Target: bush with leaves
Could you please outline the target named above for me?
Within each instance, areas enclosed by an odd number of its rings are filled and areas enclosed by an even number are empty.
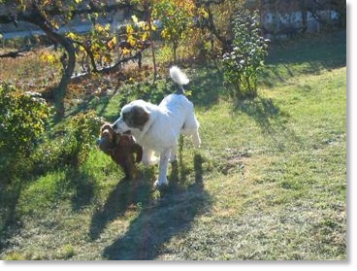
[[[4,152],[10,153],[17,152],[21,152],[27,155],[31,153],[35,146],[37,141],[45,130],[45,123],[50,116],[51,109],[39,93],[33,92],[19,93],[11,86],[7,84],[0,85],[0,151],[3,155]]]
[[[100,118],[97,115],[95,111],[90,111],[83,113],[81,113],[74,117],[70,120],[67,126],[67,132],[69,141],[70,143],[72,137],[75,143],[72,147],[72,152],[73,156],[74,160],[77,164],[81,164],[87,157],[91,148],[95,146],[97,138],[99,134],[99,130],[102,123]],[[71,145],[71,143],[68,144]]]
[[[80,113],[63,124],[57,128],[57,135],[61,135],[53,139],[61,144],[60,153],[58,158],[60,164],[68,165],[77,166],[85,161],[91,149],[95,146],[96,140],[99,134],[99,129],[101,125],[101,120],[94,111],[87,111],[89,112]]]
[[[248,97],[252,98],[257,96],[257,81],[259,73],[264,68],[264,59],[267,54],[268,41],[262,37],[258,11],[252,13],[246,10],[243,10],[238,13],[233,23],[233,34],[234,38],[233,43],[233,48],[231,52],[226,52],[223,56],[222,60],[225,84],[230,94],[233,98]]]
[[[19,171],[20,167],[18,165],[23,159],[27,159],[36,147],[38,142],[45,130],[46,122],[51,115],[51,110],[39,93],[31,92],[22,93],[17,91],[10,84],[2,84],[0,87],[0,173],[6,180],[6,177],[10,178],[15,171]]]
[[[87,111],[89,112],[80,113],[66,121],[58,125],[49,133],[31,157],[31,161],[33,164],[32,173],[35,175],[40,175],[49,171],[53,171],[59,168],[70,167],[78,167],[86,161],[90,152],[95,146],[101,124],[101,120],[94,111]]]

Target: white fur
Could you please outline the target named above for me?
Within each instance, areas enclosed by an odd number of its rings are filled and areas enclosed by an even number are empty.
[[[168,183],[167,176],[168,161],[175,159],[177,143],[180,133],[192,136],[194,145],[197,149],[201,142],[198,131],[199,124],[194,114],[194,108],[192,103],[183,94],[170,94],[162,100],[160,104],[156,105],[140,100],[136,100],[124,106],[121,111],[121,116],[113,125],[118,132],[124,132],[130,130],[136,140],[143,148],[143,163],[150,164],[154,163],[153,152],[160,153],[159,172],[159,178],[154,184],[160,186]],[[149,115],[149,119],[142,129],[131,128],[127,126],[123,119],[123,113],[130,111],[134,106],[138,106],[145,110]],[[170,75],[173,80],[181,86],[189,82],[187,76],[177,67],[175,66],[170,69]]]
[[[189,83],[189,79],[188,78],[177,66],[174,66],[170,68],[170,75],[174,82],[180,85],[180,86],[185,85]]]

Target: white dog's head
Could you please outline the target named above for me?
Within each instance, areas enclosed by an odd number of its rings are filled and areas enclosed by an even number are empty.
[[[145,125],[148,121],[150,116],[150,114],[145,108],[145,106],[143,106],[144,101],[140,100],[138,100],[124,106],[121,111],[121,114],[118,120],[114,122],[113,127],[113,128],[116,132],[125,133],[125,132],[138,130],[142,131]]]

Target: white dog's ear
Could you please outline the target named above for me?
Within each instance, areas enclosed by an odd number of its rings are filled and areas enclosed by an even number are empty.
[[[147,122],[149,120],[150,114],[149,112],[142,107],[140,106],[134,106],[128,111],[123,113],[123,119],[126,124],[130,127],[135,128],[142,130],[144,126]]]

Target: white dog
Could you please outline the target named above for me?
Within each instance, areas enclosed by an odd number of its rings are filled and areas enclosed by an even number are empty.
[[[198,131],[199,124],[195,116],[193,104],[188,100],[184,94],[183,86],[190,82],[186,75],[177,67],[173,66],[170,70],[170,75],[174,82],[178,84],[180,88],[176,93],[169,95],[163,99],[161,103],[157,105],[141,100],[136,100],[124,106],[121,111],[121,114],[118,120],[114,122],[113,127],[117,132],[125,132],[130,131],[136,140],[143,148],[143,157],[142,162],[148,164],[155,162],[153,159],[153,152],[157,152],[160,154],[159,171],[159,179],[155,182],[155,186],[168,185],[167,174],[168,164],[169,160],[174,161],[176,158],[176,153],[177,143],[180,133],[192,136],[194,145],[197,149],[201,142]]]

